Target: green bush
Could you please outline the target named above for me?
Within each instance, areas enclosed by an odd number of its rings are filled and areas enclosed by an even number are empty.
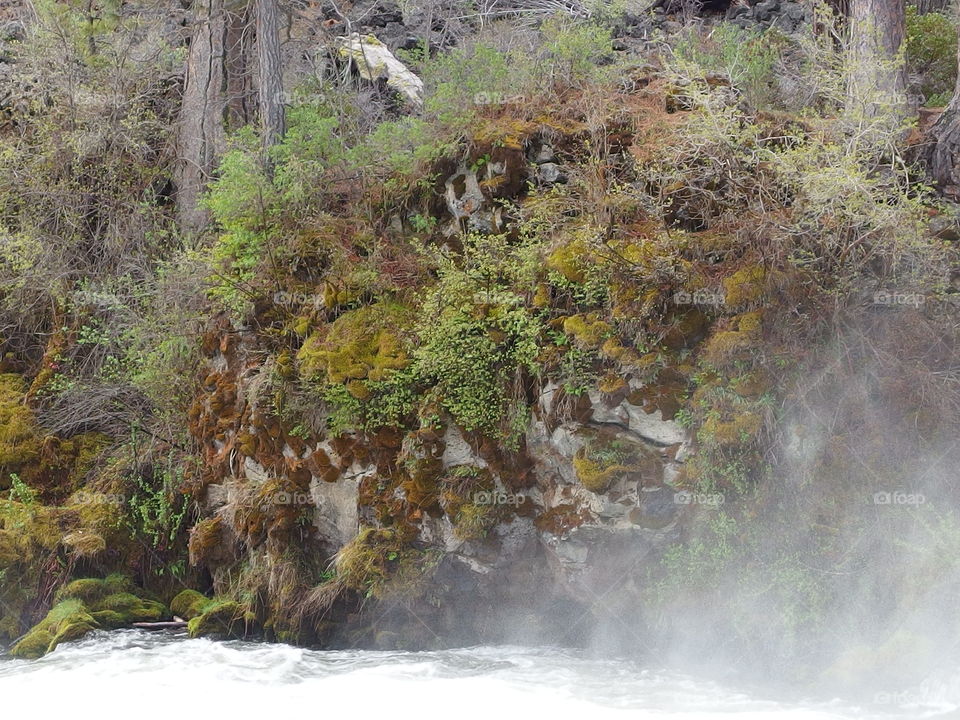
[[[682,64],[692,65],[707,73],[721,73],[727,76],[733,86],[742,92],[746,98],[754,107],[761,108],[772,105],[776,101],[775,78],[775,68],[785,43],[783,35],[775,30],[762,31],[742,29],[730,23],[721,23],[706,37],[695,28],[688,29],[674,48],[675,58]]]
[[[906,26],[906,56],[909,72],[920,76],[919,88],[925,97],[927,106],[935,107],[947,104],[953,92],[957,75],[957,51],[958,41],[956,28],[953,22],[947,15],[937,12],[920,15],[915,7],[908,7]]]

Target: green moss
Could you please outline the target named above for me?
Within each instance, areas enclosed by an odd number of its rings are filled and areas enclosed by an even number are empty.
[[[24,404],[26,385],[22,377],[15,374],[0,374],[0,468],[9,472],[15,472],[23,466],[33,461],[39,456],[42,440],[32,410]]]
[[[547,267],[563,276],[566,280],[576,283],[584,283],[587,279],[587,267],[592,263],[592,253],[588,245],[584,240],[577,239],[561,245],[555,249],[547,256],[546,263]]]
[[[39,623],[18,643],[11,650],[11,654],[18,658],[35,659],[55,649],[60,643],[78,639],[100,627],[81,600],[72,598],[60,602],[51,609],[43,620]]]
[[[107,610],[119,613],[126,619],[128,624],[135,622],[153,622],[162,620],[167,613],[166,608],[160,603],[150,600],[143,599],[130,593],[117,593],[104,598],[93,605],[92,609],[98,611]]]
[[[193,528],[190,533],[188,545],[190,563],[195,566],[207,563],[222,546],[224,529],[223,519],[219,516],[213,516],[199,521]]]
[[[755,305],[762,298],[766,288],[767,276],[766,270],[762,266],[752,265],[739,270],[723,280],[723,284],[725,292],[725,302],[728,307],[735,308]]]
[[[309,337],[297,355],[303,373],[307,376],[325,375],[331,383],[340,383],[352,380],[364,380],[379,381],[386,379],[391,372],[406,367],[409,361],[396,330],[404,326],[410,311],[403,306],[393,303],[381,302],[344,313],[327,330],[326,334],[316,333]]]
[[[362,529],[354,539],[340,550],[335,559],[336,578],[342,585],[367,597],[383,598],[391,588],[401,592],[411,592],[417,581],[427,569],[424,553],[411,549],[404,543],[401,533],[392,529],[378,529],[367,527]]]
[[[100,627],[107,629],[116,629],[124,627],[128,625],[127,618],[122,614],[118,612],[110,610],[93,611],[91,615]]]
[[[563,331],[572,337],[577,345],[586,349],[597,349],[613,334],[613,330],[609,324],[599,319],[595,313],[574,315],[565,319],[563,323]]]
[[[645,465],[641,449],[607,432],[599,432],[589,436],[583,447],[578,450],[572,460],[573,467],[582,485],[592,492],[601,493],[607,490],[611,484],[629,473],[640,472]]]
[[[15,657],[23,659],[36,659],[41,657],[46,654],[53,640],[53,635],[48,631],[42,628],[38,628],[31,631],[24,637],[10,650],[10,654]]]
[[[188,633],[191,638],[203,637],[226,638],[243,638],[246,634],[246,624],[247,614],[244,606],[237,602],[230,600],[217,600],[209,603],[202,613],[189,620],[188,627]]]
[[[497,515],[493,504],[477,505],[473,503],[467,503],[460,506],[453,524],[455,536],[462,540],[479,540],[485,538],[487,534],[497,523]]]
[[[742,357],[749,357],[756,348],[761,339],[762,321],[762,315],[759,310],[742,314],[732,319],[735,329],[720,330],[711,335],[704,345],[703,360],[714,367],[723,367]]]
[[[121,593],[131,593],[135,587],[130,579],[120,574],[111,574],[106,579],[84,578],[72,581],[60,589],[56,596],[58,600],[78,599],[89,605],[96,603],[110,595],[115,595]]]
[[[62,622],[49,645],[48,652],[54,650],[59,644],[83,638],[86,634],[100,628],[91,615],[83,614],[72,618],[68,621]]]
[[[206,607],[213,601],[195,590],[187,589],[179,593],[170,603],[170,609],[173,615],[187,620],[191,620],[201,614]]]
[[[17,548],[16,540],[11,532],[4,530],[0,530],[0,569],[7,568],[13,565],[18,559],[20,555]]]
[[[596,493],[602,493],[608,488],[612,481],[630,469],[626,466],[616,463],[605,466],[602,462],[590,458],[582,447],[573,458],[572,463],[582,485],[587,489]]]

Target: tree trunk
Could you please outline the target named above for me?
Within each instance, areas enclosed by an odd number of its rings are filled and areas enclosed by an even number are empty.
[[[279,142],[285,131],[281,59],[280,50],[278,7],[277,0],[254,0],[256,7],[256,36],[257,40],[259,111],[264,148],[268,149]]]
[[[850,0],[850,56],[849,109],[871,118],[890,112],[901,117],[906,114],[906,70],[900,53],[905,34],[905,0]]]
[[[943,187],[953,187],[955,194],[960,186],[960,73],[958,76],[953,96],[948,106],[936,123],[931,129],[930,133],[933,145],[930,160],[930,171],[935,181]],[[960,67],[960,46],[958,46],[958,67]]]
[[[208,221],[208,213],[197,205],[225,147],[224,119],[225,97],[224,43],[226,24],[223,0],[195,0],[195,30],[189,48],[184,89],[178,125],[177,149],[178,161],[175,175],[177,215],[181,229],[188,233],[199,231]]]
[[[253,58],[254,49],[250,30],[251,20],[251,9],[244,4],[229,11],[226,34],[227,108],[227,127],[232,130],[251,124],[256,119],[257,94],[252,75],[254,65]]]
[[[951,0],[915,0],[914,5],[916,6],[918,14],[922,15],[934,12],[946,12],[950,6]]]

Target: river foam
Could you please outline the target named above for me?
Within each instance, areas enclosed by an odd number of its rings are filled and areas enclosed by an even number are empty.
[[[959,717],[946,699],[905,695],[871,708],[834,701],[781,700],[726,688],[715,683],[674,673],[652,671],[628,661],[594,659],[570,650],[512,647],[485,647],[431,652],[313,651],[284,645],[213,641],[131,631],[96,634],[35,661],[0,660],[0,697],[9,717],[28,710],[31,717],[172,719],[177,718],[331,717],[514,718],[538,718],[592,720],[596,718],[790,720]]]

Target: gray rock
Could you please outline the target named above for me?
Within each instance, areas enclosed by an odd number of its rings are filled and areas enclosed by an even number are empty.
[[[555,154],[553,148],[548,144],[542,144],[539,148],[530,152],[530,161],[539,165],[552,162],[555,158]]]
[[[12,20],[0,23],[0,41],[23,41],[26,36],[26,31],[24,25],[17,21]]]
[[[313,518],[313,523],[323,538],[338,547],[342,547],[357,535],[359,527],[358,502],[358,482],[344,478],[332,483],[314,477],[310,485],[310,495],[316,507]]]
[[[539,165],[537,174],[539,179],[545,184],[550,185],[560,183],[567,183],[567,178],[557,163],[548,162]]]
[[[804,21],[806,17],[805,9],[801,5],[794,3],[788,3],[783,6],[782,11],[786,16],[798,23]]]

